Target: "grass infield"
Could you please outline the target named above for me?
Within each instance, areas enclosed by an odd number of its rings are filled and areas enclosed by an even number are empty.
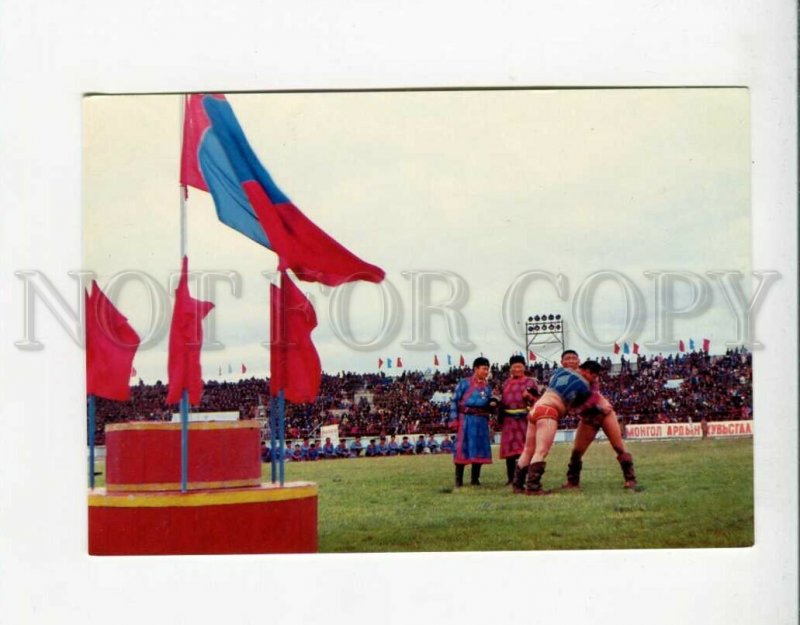
[[[454,470],[450,455],[365,458],[285,464],[286,481],[307,480],[319,484],[319,551],[324,552],[482,551],[582,549],[744,547],[753,545],[754,519],[752,439],[628,442],[642,490],[636,493],[623,489],[620,468],[607,442],[595,442],[585,456],[581,491],[557,491],[564,479],[571,445],[559,443],[552,448],[543,480],[544,488],[557,489],[552,496],[540,497],[513,495],[506,483],[505,465],[494,448],[494,463],[483,468],[480,487],[453,488]],[[269,481],[270,466],[263,464],[264,480]]]

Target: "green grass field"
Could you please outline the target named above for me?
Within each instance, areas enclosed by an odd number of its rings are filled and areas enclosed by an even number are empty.
[[[606,442],[596,442],[585,456],[581,491],[561,491],[547,497],[514,496],[506,485],[505,461],[497,461],[483,469],[481,486],[454,489],[452,457],[442,455],[338,460],[286,464],[286,481],[308,480],[319,484],[319,552],[485,551],[583,549],[741,547],[753,545],[754,525],[752,439],[628,443],[643,491],[633,492],[622,489],[622,476],[613,453]],[[546,488],[557,488],[564,480],[570,445],[557,443],[551,452],[543,482]],[[269,481],[269,464],[262,465],[265,481]]]

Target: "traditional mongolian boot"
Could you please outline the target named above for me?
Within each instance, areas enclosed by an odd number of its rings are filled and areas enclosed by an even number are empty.
[[[506,458],[507,481],[505,485],[507,486],[513,483],[514,474],[516,465],[518,457],[512,457]]]
[[[568,481],[562,485],[562,489],[579,489],[580,485],[580,476],[582,468],[582,455],[576,452],[572,452],[566,476]]]
[[[624,487],[630,489],[635,489],[637,485],[632,456],[631,454],[626,452],[618,455],[617,458],[623,473],[624,479]]]
[[[529,465],[525,482],[525,495],[546,495],[550,494],[550,491],[543,489],[541,483],[543,473],[544,475],[546,463],[544,462],[534,462]]]
[[[471,480],[470,484],[474,486],[481,486],[479,478],[481,471],[482,465],[480,464],[471,464]]]
[[[514,493],[519,494],[524,493],[524,486],[527,473],[529,467],[520,467],[519,465],[515,465],[514,474],[512,480],[512,489]]]
[[[457,488],[463,486],[464,470],[465,472],[465,465],[461,464],[455,464],[455,487]]]

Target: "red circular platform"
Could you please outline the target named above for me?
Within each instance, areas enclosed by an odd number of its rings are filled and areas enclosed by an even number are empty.
[[[193,422],[188,427],[188,475],[187,492],[181,492],[181,427],[178,423],[136,422],[106,426],[106,489],[92,489],[89,494],[89,553],[93,555],[135,555],[313,553],[318,549],[317,518],[317,485],[306,481],[282,485],[261,483],[260,430],[257,421]]]

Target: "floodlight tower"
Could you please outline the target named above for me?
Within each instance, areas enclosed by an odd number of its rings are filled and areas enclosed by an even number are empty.
[[[564,337],[565,325],[561,315],[549,313],[545,314],[538,314],[529,316],[525,325],[525,333],[527,352],[526,357],[529,364],[537,358],[545,358],[552,357],[555,352],[559,354],[565,350],[565,341]],[[532,353],[536,358],[531,358]]]

